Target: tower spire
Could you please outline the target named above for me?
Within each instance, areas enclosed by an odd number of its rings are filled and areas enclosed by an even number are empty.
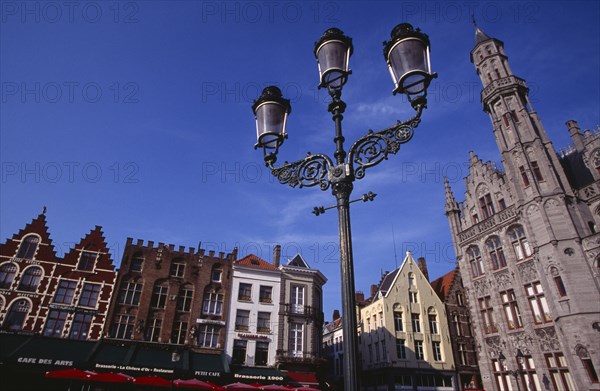
[[[458,210],[458,206],[456,200],[454,196],[448,180],[447,177],[444,177],[445,195],[445,209],[446,213],[450,213],[449,212]]]

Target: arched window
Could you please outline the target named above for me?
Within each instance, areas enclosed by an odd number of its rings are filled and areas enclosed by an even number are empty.
[[[138,272],[142,271],[142,270],[144,259],[142,252],[136,252],[132,257],[130,271],[136,271]]]
[[[577,345],[575,348],[576,353],[580,358],[589,378],[590,382],[595,383],[599,383],[599,378],[597,373],[592,362],[590,355],[588,351],[585,347],[581,345]]]
[[[508,230],[508,235],[513,247],[517,261],[519,261],[531,256],[532,252],[524,231],[523,226],[518,225]]]
[[[414,273],[410,273],[409,272],[408,277],[409,286],[415,286],[415,278]]]
[[[10,288],[15,276],[17,270],[17,266],[12,263],[4,263],[0,268],[0,289],[6,289]]]
[[[13,331],[18,331],[22,330],[25,319],[29,311],[30,307],[30,302],[24,299],[21,299],[14,302],[11,306],[8,312],[2,327],[4,330]]]
[[[492,264],[494,270],[506,267],[507,265],[501,242],[498,236],[493,236],[486,241],[486,245]]]
[[[17,258],[33,259],[37,249],[39,242],[39,237],[35,235],[29,235],[22,239],[17,255]]]
[[[24,271],[17,289],[23,291],[28,291],[32,292],[36,291],[42,276],[42,269],[39,267],[30,267]]]
[[[437,318],[437,314],[436,310],[432,307],[431,306],[428,310],[428,317],[430,333],[433,334],[439,334],[438,323]]]
[[[466,252],[468,261],[469,261],[473,277],[479,277],[485,273],[483,263],[480,252],[479,248],[475,246],[471,246]]]

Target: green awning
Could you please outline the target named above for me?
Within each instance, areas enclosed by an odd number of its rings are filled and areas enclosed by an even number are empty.
[[[31,336],[27,337],[14,335],[0,335],[0,346],[3,346],[2,351],[8,355],[2,361],[12,363],[36,365],[44,365],[62,367],[69,367],[78,366],[87,363],[96,343],[94,342],[73,340],[58,338],[48,338],[36,336]],[[5,351],[5,345],[8,349]]]
[[[194,372],[194,376],[202,378],[218,378],[229,372],[229,368],[225,356],[222,354],[208,354],[191,352],[189,366],[190,370]]]

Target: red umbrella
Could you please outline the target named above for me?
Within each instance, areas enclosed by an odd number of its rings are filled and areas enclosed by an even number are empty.
[[[142,376],[140,377],[135,377],[132,382],[137,385],[143,385],[157,387],[169,387],[171,386],[171,382],[161,377],[157,376]]]
[[[45,372],[45,378],[67,379],[76,380],[87,380],[89,375],[96,374],[95,372],[91,371],[86,371],[74,368],[68,369]]]
[[[222,387],[226,390],[243,390],[241,391],[250,390],[258,390],[258,388],[249,384],[248,384],[237,382],[238,383],[233,383]]]
[[[206,381],[204,382],[210,385],[214,387],[212,388],[217,391],[221,391],[225,389],[223,387],[209,381]]]
[[[186,380],[178,379],[173,381],[173,384],[178,388],[186,388],[206,390],[213,390],[215,389],[212,384],[198,380],[199,379],[192,379]]]
[[[88,379],[91,381],[109,383],[126,383],[132,381],[133,377],[120,373],[106,372],[108,373],[97,373],[90,375],[88,375]]]
[[[289,391],[294,389],[294,387],[285,386],[273,384],[272,385],[262,386],[261,390],[276,391]]]

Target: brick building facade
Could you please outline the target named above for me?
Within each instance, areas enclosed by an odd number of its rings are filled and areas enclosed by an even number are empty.
[[[231,271],[231,266],[237,255],[237,248],[229,254],[208,252],[202,249],[179,247],[149,241],[146,246],[141,239],[134,243],[132,239],[128,237],[116,285],[114,298],[109,312],[106,336],[108,338],[184,345],[200,352],[222,354],[224,348],[226,316],[228,312]]]
[[[115,268],[111,259],[101,228],[97,226],[82,239],[61,258],[56,253],[46,225],[46,217],[44,212],[0,246],[0,326],[3,331],[36,334],[53,337],[83,340],[98,340],[103,334],[106,317],[116,277]]]
[[[458,268],[431,282],[431,285],[445,305],[451,345],[456,367],[459,390],[465,390],[471,388],[478,388],[481,384],[481,376],[478,368],[476,343],[471,324],[471,317],[467,303],[465,291],[459,269]]]

